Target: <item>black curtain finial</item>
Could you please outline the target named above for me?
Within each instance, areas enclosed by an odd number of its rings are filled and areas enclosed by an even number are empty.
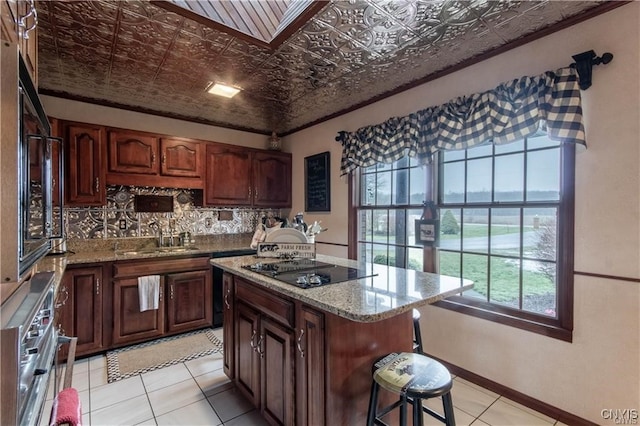
[[[579,76],[579,85],[580,89],[585,90],[591,86],[592,82],[592,69],[593,65],[608,64],[613,58],[613,54],[607,52],[600,57],[596,56],[596,53],[592,50],[577,54],[572,56],[575,62],[570,65],[576,69]]]

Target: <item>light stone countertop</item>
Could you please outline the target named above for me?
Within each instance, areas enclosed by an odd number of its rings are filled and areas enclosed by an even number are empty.
[[[306,289],[299,288],[241,267],[258,262],[277,262],[279,259],[256,258],[256,256],[240,256],[228,258],[212,259],[212,264],[235,275],[246,279],[263,287],[320,309],[357,322],[373,322],[392,317],[417,307],[432,303],[473,287],[472,281],[458,278],[356,261],[325,255],[317,255],[315,260],[338,265],[352,267],[365,267],[378,275],[370,277]]]
[[[208,238],[198,238],[193,246],[186,248],[182,247],[166,248],[160,249],[155,246],[155,238],[138,238],[94,240],[77,240],[68,244],[69,250],[65,257],[68,265],[117,261],[182,256],[211,255],[216,253],[237,250],[248,250],[252,237],[245,234],[230,234]]]

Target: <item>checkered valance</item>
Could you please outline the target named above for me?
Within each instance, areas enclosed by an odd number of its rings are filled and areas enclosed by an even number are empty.
[[[530,136],[540,130],[546,131],[551,139],[586,145],[577,72],[574,68],[567,67],[554,71],[549,71],[534,77],[524,77],[500,85],[492,90],[458,98],[442,105],[427,108],[403,117],[394,117],[380,124],[363,127],[354,132],[341,131],[336,138],[343,146],[341,165],[341,174],[346,174],[360,167],[366,167],[379,163],[391,163],[407,155],[418,158],[422,162],[429,162],[436,151],[462,149],[485,143],[504,144]]]

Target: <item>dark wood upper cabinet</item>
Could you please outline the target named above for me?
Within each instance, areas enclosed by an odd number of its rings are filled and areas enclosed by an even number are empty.
[[[254,152],[253,157],[252,167],[254,187],[253,201],[253,205],[257,206],[272,207],[291,207],[291,175],[292,171],[290,154],[270,152]]]
[[[104,127],[95,125],[74,123],[64,123],[65,144],[65,167],[66,171],[65,178],[66,189],[65,194],[67,206],[98,206],[106,204],[105,173],[104,169],[106,154],[104,140]]]
[[[26,66],[36,87],[38,78],[37,71],[38,60],[37,55],[38,36],[37,19],[33,12],[36,5],[25,0],[1,0],[0,5],[0,39],[6,41],[17,44],[23,58]],[[24,23],[29,30],[28,32],[17,24],[23,18],[25,18]]]
[[[109,131],[109,144],[108,149],[109,159],[108,172],[114,172],[132,174],[146,174],[153,175],[158,174],[159,150],[159,140],[155,137],[133,132]]]
[[[206,173],[204,195],[204,201],[206,205],[213,205],[236,206],[242,205],[262,207],[291,207],[291,154],[253,150],[252,149],[219,144],[212,144],[207,146],[205,163],[206,167]]]
[[[251,157],[250,149],[228,145],[208,144],[206,150],[206,173],[204,193],[204,202],[208,205],[243,206],[252,204]]]
[[[170,137],[152,133],[58,120],[58,125],[65,140],[65,192],[66,204],[70,206],[97,206],[106,204],[106,185],[149,186],[169,188],[203,189],[202,204],[209,206],[215,206],[283,208],[291,207],[292,165],[292,154],[176,137]]]
[[[201,143],[177,139],[167,139],[163,138],[161,141],[161,168],[160,173],[166,176],[189,177],[198,178],[202,177],[202,162]]]
[[[107,177],[107,184],[155,186],[177,188],[202,188],[202,162],[201,143],[197,141],[191,141],[178,138],[162,138],[158,135],[148,133],[129,131],[118,129],[109,129],[109,163]]]

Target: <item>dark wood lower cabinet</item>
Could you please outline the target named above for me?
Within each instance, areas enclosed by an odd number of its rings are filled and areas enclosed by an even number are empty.
[[[138,285],[137,278],[117,279],[113,284],[113,327],[112,344],[119,345],[160,337],[164,334],[164,309],[154,309],[140,312]],[[163,297],[162,284],[161,282],[160,301],[161,305],[163,302]]]
[[[227,273],[225,280],[234,291],[229,306],[236,312],[231,323],[225,316],[224,333],[234,333],[235,340],[233,346],[225,346],[225,351],[232,350],[235,363],[234,376],[230,376],[243,394],[259,409],[264,419],[271,425],[314,425],[365,424],[371,381],[371,366],[376,359],[391,352],[412,351],[412,311],[374,322],[362,323],[346,319],[329,312],[320,310]],[[396,396],[383,391],[380,396],[381,403],[391,402]]]
[[[325,376],[324,315],[320,312],[300,303],[296,310],[296,358],[295,362],[296,384],[296,392],[295,396],[296,406],[296,423],[302,425],[325,425]]]
[[[213,321],[213,311],[211,266],[208,257],[194,257],[192,258],[164,258],[160,263],[157,259],[147,260],[136,260],[117,262],[113,263],[113,284],[112,309],[113,321],[112,344],[116,346],[140,342],[172,334],[180,333],[211,326]],[[158,309],[139,311],[138,276],[160,275],[160,297]]]
[[[167,332],[182,332],[211,325],[213,320],[212,282],[211,271],[199,271],[170,274],[166,276],[167,298]]]
[[[294,398],[293,331],[267,318],[261,318],[259,343],[256,348],[260,356],[261,412],[263,416],[269,423],[279,425],[287,425],[294,424]]]
[[[71,268],[67,269],[63,277],[62,286],[59,292],[64,293],[60,296],[65,300],[58,309],[56,315],[60,331],[65,335],[78,337],[76,352],[76,356],[100,351],[104,348],[103,343],[103,295],[104,291],[103,280],[103,266],[91,266],[89,267]]]
[[[237,386],[243,395],[257,407],[260,403],[260,371],[259,364],[260,360],[258,352],[256,351],[257,343],[262,343],[258,341],[259,321],[259,312],[242,303],[236,303],[235,330],[235,375]]]
[[[234,355],[235,339],[233,324],[234,324],[235,302],[233,295],[234,295],[234,287],[233,276],[227,273],[223,273],[223,324],[226,326],[223,326],[223,366],[224,372],[232,381],[235,377],[235,359]]]
[[[66,270],[56,296],[56,310],[54,318],[61,334],[78,337],[76,355],[84,356],[127,345],[146,341],[170,335],[213,326],[212,274],[208,256],[195,257],[167,257],[162,259],[132,260],[86,265],[70,265]],[[160,275],[160,295],[158,309],[140,311],[138,285],[138,276]],[[62,345],[58,359],[66,358],[66,345]],[[225,356],[234,352],[225,350]],[[228,337],[224,336],[225,344]]]

